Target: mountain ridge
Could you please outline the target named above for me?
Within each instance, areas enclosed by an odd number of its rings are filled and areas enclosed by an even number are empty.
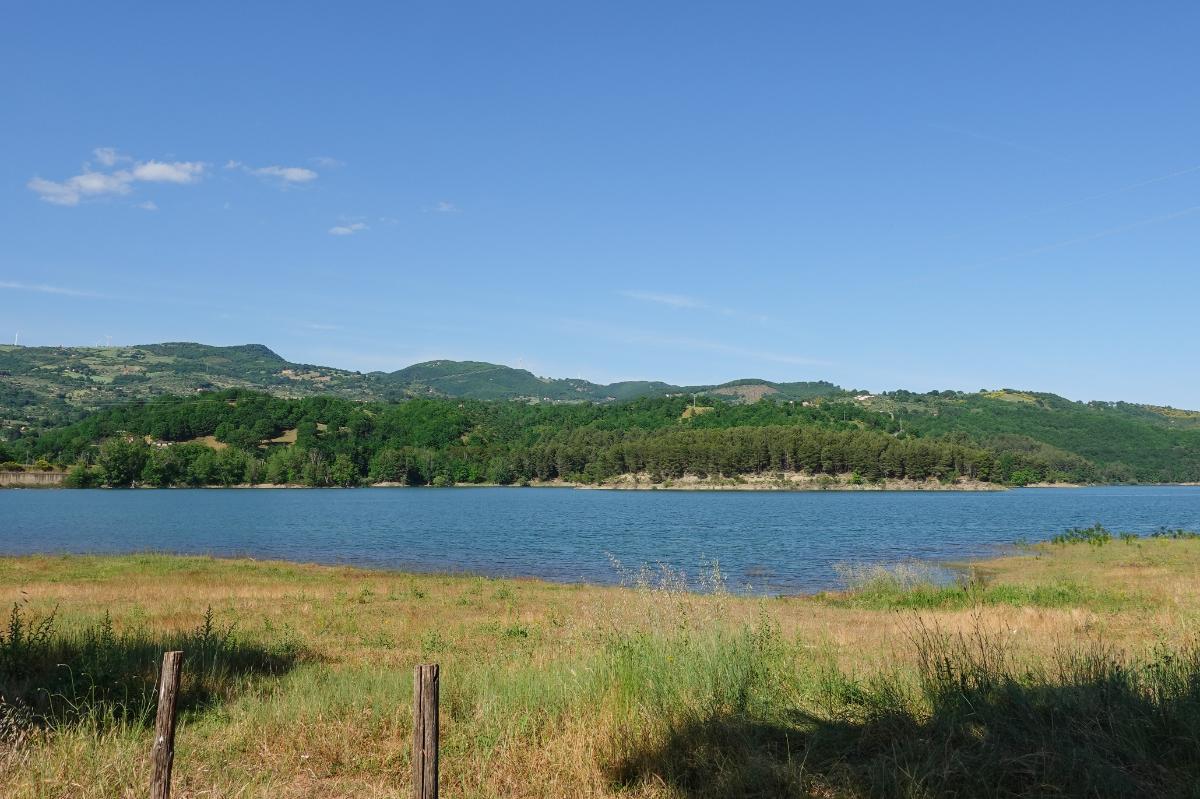
[[[148,400],[184,397],[183,404],[210,421],[260,405],[267,396],[289,402],[232,426],[201,426],[190,433],[255,449],[258,443],[299,435],[307,447],[314,439],[312,430],[281,424],[277,414],[298,415],[332,430],[370,429],[390,417],[395,427],[426,432],[397,438],[403,446],[423,446],[429,431],[445,431],[447,420],[470,417],[477,420],[443,441],[447,457],[465,443],[460,436],[475,429],[477,443],[504,439],[529,457],[556,459],[576,448],[604,473],[623,450],[591,447],[592,438],[618,435],[632,447],[646,435],[673,430],[651,447],[668,461],[689,430],[731,425],[742,429],[737,447],[746,459],[760,461],[790,435],[778,427],[799,424],[871,435],[851,447],[858,453],[844,464],[820,446],[806,455],[811,464],[893,475],[928,474],[922,451],[892,447],[890,441],[930,440],[941,456],[958,458],[963,446],[988,452],[1007,482],[1188,482],[1200,480],[1200,412],[1121,402],[1075,402],[1050,393],[1006,388],[980,392],[852,392],[823,381],[786,383],[746,378],[709,386],[677,386],[651,380],[602,385],[579,379],[539,377],[526,370],[482,361],[432,360],[391,372],[358,372],[290,362],[263,345],[216,347],[182,341],[120,348],[0,348],[0,441],[61,441],[47,452],[83,456],[75,439],[98,424],[124,430],[136,418],[156,430],[154,418],[181,404]],[[729,449],[722,433],[707,434],[697,457]],[[525,437],[541,438],[549,450],[529,451]],[[487,462],[513,454],[502,447],[487,455]],[[971,469],[946,466],[944,474],[971,474]],[[490,467],[481,460],[472,467],[476,478]],[[365,458],[348,439],[345,454]],[[650,426],[639,429],[636,420],[648,418]],[[181,416],[192,429],[190,410]]]
[[[331,396],[361,401],[391,401],[423,397],[562,403],[593,402],[621,402],[640,398],[699,394],[734,402],[753,402],[763,398],[796,402],[853,398],[877,411],[893,413],[917,404],[934,414],[956,412],[956,398],[978,396],[1023,407],[1053,407],[1079,404],[1050,393],[1001,389],[973,395],[960,392],[928,392],[920,394],[899,390],[879,395],[848,390],[825,380],[786,382],[744,378],[713,384],[682,386],[659,381],[633,380],[602,384],[579,378],[547,378],[519,368],[482,361],[430,360],[392,371],[363,372],[289,361],[264,344],[219,346],[188,342],[163,342],[122,347],[0,346],[0,424],[9,428],[62,423],[98,408],[165,395],[181,395],[230,388],[256,389],[281,397]],[[1091,406],[1119,406],[1123,413],[1177,429],[1200,428],[1200,412],[1139,403],[1087,403]]]
[[[732,399],[739,399],[745,385],[761,386],[760,394],[776,394],[792,400],[847,393],[828,381],[782,383],[745,379],[701,386],[679,386],[660,381],[620,381],[605,385],[578,378],[545,378],[523,369],[481,361],[430,360],[393,371],[362,372],[290,361],[263,344],[218,346],[187,342],[163,342],[118,347],[0,346],[0,419],[12,423],[30,424],[61,419],[120,402],[228,388],[257,389],[283,397],[326,395],[358,400],[396,400],[421,396],[545,402],[616,402],[644,397],[722,391]]]

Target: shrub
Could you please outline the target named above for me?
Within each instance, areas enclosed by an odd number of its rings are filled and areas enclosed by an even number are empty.
[[[1017,469],[1011,475],[1009,481],[1012,485],[1019,486],[1025,486],[1039,481],[1039,475],[1035,472],[1029,469]]]
[[[76,464],[69,469],[64,479],[64,485],[69,488],[87,488],[99,485],[101,478],[98,468],[90,467],[86,464],[81,462]]]
[[[1071,528],[1051,538],[1052,543],[1062,545],[1084,543],[1094,546],[1102,546],[1112,540],[1113,536],[1111,532],[1100,524],[1096,523],[1090,528]]]
[[[1153,538],[1158,538],[1178,540],[1200,538],[1200,532],[1187,530],[1181,528],[1177,529],[1170,529],[1165,527],[1161,527],[1149,535]]]

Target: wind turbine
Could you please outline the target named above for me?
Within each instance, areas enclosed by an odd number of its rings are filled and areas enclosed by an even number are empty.
[[[14,335],[14,347],[19,345],[19,335],[20,331],[18,330],[17,330]]]

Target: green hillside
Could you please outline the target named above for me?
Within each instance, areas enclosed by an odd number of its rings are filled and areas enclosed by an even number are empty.
[[[1147,413],[1138,406],[1074,403],[1052,395],[1017,392],[858,395],[825,397],[799,402],[770,395],[753,402],[722,401],[713,396],[642,397],[633,401],[557,403],[434,397],[390,402],[364,402],[328,396],[287,399],[237,389],[123,404],[98,410],[75,423],[28,432],[0,445],[0,459],[82,464],[79,479],[121,485],[136,482],[158,485],[269,482],[320,485],[381,481],[434,484],[564,479],[597,482],[635,473],[666,481],[688,475],[725,478],[786,472],[855,477],[866,482],[896,479],[956,481],[962,479],[1013,485],[1041,482],[1188,482],[1200,480],[1200,430],[1167,414]]]
[[[289,362],[262,344],[222,347],[180,342],[119,347],[32,347],[0,346],[0,425],[10,427],[59,425],[81,417],[86,412],[129,401],[231,388],[257,389],[279,397],[329,396],[364,401],[383,401],[422,397],[443,397],[561,403],[626,401],[641,397],[712,392],[734,402],[772,394],[782,399],[803,399],[845,392],[828,382],[774,383],[758,380],[741,380],[717,386],[674,386],[660,381],[627,381],[604,385],[583,380],[539,377],[526,370],[486,362],[439,360],[416,364],[394,372],[363,373],[315,365]]]
[[[53,424],[80,417],[79,413],[133,400],[227,388],[253,388],[293,397],[326,394],[353,399],[372,399],[380,396],[369,376],[332,368],[290,363],[263,345],[220,347],[189,343],[164,343],[126,347],[30,347],[0,346],[0,419],[20,424]]]
[[[407,396],[445,396],[478,399],[520,399],[555,402],[578,402],[583,401],[604,402],[630,399],[642,396],[662,396],[682,389],[659,382],[634,381],[603,385],[580,379],[559,379],[538,377],[529,371],[485,362],[467,361],[431,361],[418,364],[378,377],[392,392]]]
[[[964,434],[977,443],[997,449],[1043,453],[1043,457],[1083,458],[1101,468],[1099,478],[1107,482],[1138,481],[1180,482],[1200,480],[1200,429],[1194,412],[1117,402],[1074,402],[1049,393],[1002,390],[976,393],[940,392],[921,394],[899,391],[872,397],[863,404],[867,407],[895,418],[907,431],[924,435]]]
[[[469,400],[478,420],[454,435],[471,434],[504,451],[472,454],[469,459],[509,459],[512,431],[538,429],[561,452],[577,448],[586,453],[555,474],[613,474],[615,456],[605,448],[629,446],[627,438],[645,436],[646,402],[658,402],[653,429],[689,431],[718,427],[756,430],[766,442],[743,460],[775,468],[777,461],[763,458],[782,427],[836,425],[838,429],[868,431],[877,436],[867,448],[873,455],[852,458],[852,471],[905,473],[905,468],[880,466],[889,441],[917,439],[952,443],[987,453],[1003,482],[1060,481],[1107,482],[1187,482],[1200,480],[1200,412],[1119,402],[1074,402],[1052,394],[1008,389],[970,393],[947,391],[918,394],[902,390],[875,394],[847,391],[827,382],[776,382],[748,378],[718,385],[676,386],[660,382],[635,381],[602,385],[583,380],[542,378],[522,369],[475,361],[430,361],[393,372],[363,373],[289,362],[262,345],[217,347],[188,343],[167,343],[132,347],[84,348],[0,347],[0,440],[18,441],[21,453],[46,430],[39,453],[72,461],[111,433],[111,419],[128,419],[130,431],[148,427],[136,408],[183,408],[212,417],[214,392],[232,389],[254,390],[278,399],[317,402],[277,406],[267,415],[218,430],[219,422],[163,427],[186,431],[182,439],[162,436],[162,426],[150,425],[145,434],[172,441],[212,435],[254,452],[258,444],[297,426],[279,420],[310,415],[315,423],[330,424],[311,408],[341,408],[334,416],[362,418],[357,427],[373,430],[374,420],[415,399],[453,402],[411,405],[436,415]],[[709,471],[713,462],[689,447],[759,447],[741,439],[718,445],[701,433],[698,438],[649,445],[682,448],[676,463]],[[356,450],[356,468],[366,477],[372,455]],[[696,395],[708,410],[694,416],[683,411]],[[454,474],[482,474],[487,466],[455,467]],[[56,437],[74,429],[75,444],[64,446]],[[438,444],[453,461],[456,444],[448,440]],[[602,444],[588,437],[596,429],[607,430]],[[192,398],[181,406],[166,399]]]
[[[170,397],[100,410],[73,424],[29,434],[0,447],[0,458],[74,464],[75,483],[197,485],[255,482],[352,485],[362,481],[431,484],[557,480],[596,482],[633,473],[661,481],[685,476],[724,477],[787,471],[832,476],[856,472],[864,479],[1008,479],[993,471],[994,455],[983,448],[944,437],[899,436],[887,417],[850,403],[803,404],[767,401],[743,404],[704,400],[707,413],[695,413],[691,397],[643,398],[628,402],[558,404],[437,398],[366,404],[332,397],[285,399],[235,389],[184,398]]]

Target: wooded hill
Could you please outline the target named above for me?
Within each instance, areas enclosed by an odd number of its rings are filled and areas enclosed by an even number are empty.
[[[81,418],[85,412],[133,400],[235,388],[255,389],[281,397],[329,396],[362,401],[386,401],[423,397],[454,397],[495,400],[510,399],[537,402],[618,402],[641,397],[715,391],[726,398],[753,397],[766,393],[786,399],[802,400],[818,396],[845,396],[849,393],[828,382],[773,383],[756,379],[709,386],[674,386],[662,382],[632,381],[603,385],[583,380],[538,377],[526,370],[478,361],[430,361],[395,371],[363,373],[321,366],[289,362],[263,345],[220,347],[191,343],[165,343],[124,347],[38,347],[0,346],[0,427],[55,426]]]
[[[288,399],[237,389],[184,397],[168,397],[98,410],[76,423],[28,433],[0,447],[0,460],[31,462],[39,458],[74,466],[74,483],[194,485],[258,482],[353,485],[365,481],[392,481],[410,484],[503,483],[559,479],[592,483],[631,472],[666,481],[687,474],[724,477],[792,471],[831,475],[852,474],[863,481],[897,478],[953,480],[958,477],[1007,484],[1038,482],[1179,482],[1200,480],[1200,425],[1195,414],[1116,403],[1075,403],[1053,395],[1010,392],[916,394],[897,392],[859,399],[836,396],[797,402],[769,396],[755,402],[730,402],[703,396],[697,411],[686,397],[649,397],[623,402],[560,404],[437,398],[387,402],[364,402],[325,396]]]

